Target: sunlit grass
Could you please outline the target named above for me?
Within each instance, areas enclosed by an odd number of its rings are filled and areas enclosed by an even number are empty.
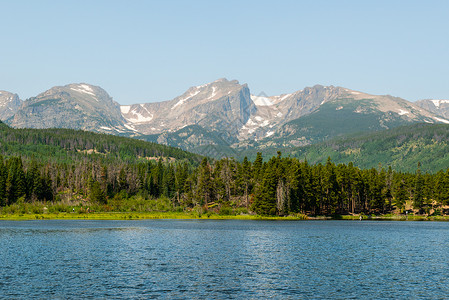
[[[72,213],[62,212],[60,213],[54,213],[36,214],[32,213],[28,214],[14,213],[0,214],[0,220],[43,220],[56,219],[105,220],[128,220],[151,219],[201,219],[224,220],[228,219],[243,220],[304,220],[308,218],[304,215],[286,216],[285,217],[273,216],[247,215],[221,215],[213,213],[208,213],[199,215],[195,213],[183,212],[107,212],[81,213]]]

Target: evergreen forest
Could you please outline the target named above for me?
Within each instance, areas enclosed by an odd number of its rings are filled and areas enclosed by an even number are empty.
[[[188,211],[197,210],[222,214],[251,214],[281,216],[304,214],[311,215],[381,214],[404,212],[408,202],[417,213],[445,214],[444,206],[449,204],[449,170],[441,170],[435,173],[422,172],[419,162],[414,172],[400,172],[380,166],[363,169],[354,166],[352,162],[335,164],[330,158],[324,163],[311,164],[293,157],[283,157],[281,152],[267,160],[259,152],[252,162],[246,158],[241,161],[230,158],[215,160],[189,153],[179,149],[127,138],[63,129],[12,129],[2,124],[0,135],[0,206],[4,208],[26,203],[60,203],[62,207],[91,207],[98,211]]]

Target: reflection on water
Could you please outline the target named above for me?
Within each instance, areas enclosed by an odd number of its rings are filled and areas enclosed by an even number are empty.
[[[314,298],[445,298],[448,294],[447,263],[449,256],[449,223],[403,222],[313,221],[306,222],[169,220],[125,221],[41,221],[0,222],[0,255],[2,266],[0,270],[0,298],[156,298]]]

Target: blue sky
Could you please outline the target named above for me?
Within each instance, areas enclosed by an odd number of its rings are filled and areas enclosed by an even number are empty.
[[[103,87],[118,103],[125,104],[169,100],[179,95],[191,86],[210,82],[223,77],[247,83],[254,94],[264,92],[269,95],[292,92],[314,84],[337,85],[374,94],[389,94],[411,100],[427,98],[442,99],[449,98],[449,1],[242,1],[20,1],[0,0],[0,31],[1,35],[0,58],[0,89],[18,93],[22,99],[34,96],[56,85],[85,82]]]

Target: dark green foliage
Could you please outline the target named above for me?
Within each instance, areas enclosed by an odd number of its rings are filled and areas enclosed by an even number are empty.
[[[151,159],[155,159],[159,157],[172,158],[179,160],[187,161],[193,165],[197,165],[201,159],[200,156],[184,151],[180,149],[134,139],[104,134],[100,134],[78,130],[64,129],[13,129],[0,122],[0,154],[10,157],[13,156],[20,156],[27,159],[34,159],[40,162],[70,163],[84,160],[88,157],[106,164],[112,162],[120,161],[124,163],[133,163],[146,158]]]
[[[415,180],[414,193],[414,208],[417,209],[421,209],[423,208],[424,200],[424,179],[421,173],[420,166],[420,164],[418,164],[418,168],[416,172]]]
[[[95,203],[104,204],[106,204],[106,197],[104,192],[101,187],[100,183],[96,181],[94,181],[93,183],[92,181],[90,188],[90,192],[89,196],[91,201]]]
[[[200,168],[199,166],[198,187],[198,195],[200,196],[199,203],[204,204],[207,206],[209,202],[213,199],[214,199],[214,194],[213,181],[211,175],[211,167],[207,159],[208,158],[204,158],[201,163]]]
[[[276,191],[277,185],[279,180],[277,172],[277,165],[276,158],[272,158],[264,167],[264,172],[263,176],[258,175],[258,178],[261,179],[261,183],[257,186],[255,194],[255,199],[252,208],[256,213],[264,215],[275,215],[277,206],[276,205]]]
[[[88,199],[98,207],[124,207],[123,203],[136,197],[143,201],[164,197],[164,209],[197,209],[202,212],[213,210],[218,213],[228,213],[243,210],[265,215],[284,215],[300,213],[315,215],[326,214],[367,213],[388,213],[396,209],[403,210],[407,201],[412,200],[414,208],[426,211],[433,205],[449,205],[449,169],[435,174],[422,173],[422,166],[412,173],[395,172],[391,167],[385,168],[378,164],[376,168],[360,169],[351,162],[347,164],[335,164],[330,156],[323,163],[313,164],[290,157],[282,157],[280,151],[265,163],[260,152],[252,163],[246,158],[241,162],[228,158],[215,161],[204,158],[198,165],[199,157],[181,151],[178,159],[168,159],[164,151],[177,153],[178,149],[167,148],[152,148],[152,144],[121,138],[117,138],[122,144],[114,144],[115,137],[86,133],[78,131],[14,130],[0,124],[0,148],[4,156],[0,156],[0,207],[18,202],[55,201],[62,199]],[[131,208],[137,210],[147,206],[140,202]],[[98,149],[105,153],[85,153],[90,149]],[[18,149],[24,149],[23,155],[14,155]]]
[[[421,171],[435,173],[442,169],[449,168],[449,125],[420,124],[416,124],[373,133],[366,133],[359,135],[347,136],[300,148],[289,148],[284,150],[284,152],[294,157],[301,159],[307,158],[310,163],[325,163],[328,156],[335,162],[348,164],[352,162],[357,166],[361,168],[369,168],[376,167],[380,164],[388,169],[390,165],[394,171],[415,172],[417,164],[421,162]],[[265,155],[274,155],[274,151],[267,149]]]
[[[325,103],[316,110],[310,114],[286,123],[283,127],[293,129],[294,134],[283,135],[278,138],[271,139],[282,144],[284,140],[300,140],[303,138],[310,143],[314,143],[319,142],[340,136],[362,132],[369,132],[382,130],[385,128],[391,128],[406,124],[408,122],[394,117],[390,114],[385,114],[378,111],[374,106],[375,105],[371,99],[354,101],[353,99],[340,99],[337,101],[333,101]],[[355,112],[361,107],[363,107],[363,111]]]

